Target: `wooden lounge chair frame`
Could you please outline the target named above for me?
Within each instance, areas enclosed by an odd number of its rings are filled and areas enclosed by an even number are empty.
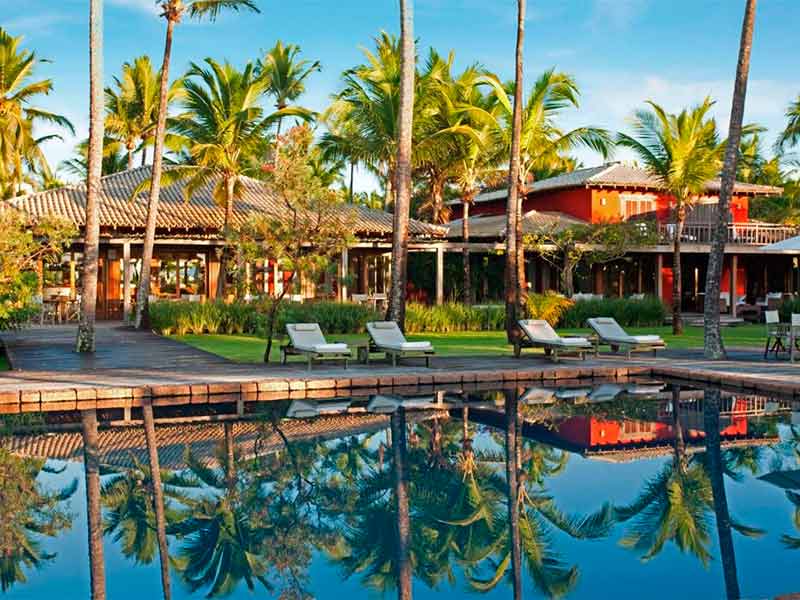
[[[578,355],[582,361],[586,359],[586,353],[593,350],[591,343],[587,339],[587,345],[583,346],[573,346],[566,344],[556,342],[548,343],[539,339],[533,339],[523,325],[523,319],[518,322],[521,334],[514,343],[514,357],[520,359],[522,348],[543,348],[546,357],[550,358],[554,362],[558,362],[560,356],[569,355]],[[569,338],[562,338],[553,331],[553,334],[560,339],[571,339]],[[530,323],[538,323],[538,320],[531,320]]]
[[[652,352],[654,357],[658,355],[656,351],[666,349],[667,345],[663,340],[656,342],[637,342],[632,339],[628,340],[620,339],[604,338],[597,329],[595,322],[597,318],[587,319],[587,325],[595,332],[591,338],[594,348],[595,357],[599,356],[599,347],[602,345],[609,346],[612,352],[624,351],[629,361],[633,352]],[[622,330],[621,326],[612,318],[608,317],[597,317],[600,318],[609,318]],[[627,334],[629,338],[634,338]]]
[[[348,364],[352,357],[351,350],[339,352],[320,352],[308,349],[295,347],[290,335],[288,342],[281,346],[281,364],[286,365],[288,361],[288,356],[305,356],[307,360],[307,370],[311,372],[314,359],[319,361],[328,360],[344,360],[344,370],[348,369]],[[287,334],[288,330],[289,325],[287,325]]]
[[[431,344],[430,349],[404,350],[381,345],[376,342],[370,327],[378,323],[389,323],[387,322],[367,323],[367,330],[369,337],[369,343],[368,347],[364,353],[364,363],[369,365],[370,353],[384,353],[387,358],[391,360],[392,367],[396,367],[399,359],[406,358],[424,358],[426,368],[430,368],[430,358],[435,355],[435,350]],[[403,338],[402,334],[398,327],[398,331]]]

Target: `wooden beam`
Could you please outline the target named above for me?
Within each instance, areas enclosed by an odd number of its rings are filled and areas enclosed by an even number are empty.
[[[123,318],[126,323],[129,321],[131,312],[131,268],[130,245],[130,241],[123,242]]]
[[[443,305],[444,301],[444,248],[440,246],[436,248],[436,266],[435,270],[436,284],[436,305]]]

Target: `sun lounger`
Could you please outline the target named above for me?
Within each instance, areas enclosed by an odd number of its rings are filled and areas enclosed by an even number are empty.
[[[519,325],[525,337],[514,344],[514,355],[518,358],[523,347],[543,347],[546,355],[557,363],[560,354],[576,354],[584,360],[586,352],[592,350],[592,344],[584,337],[560,337],[546,320],[519,320]]]
[[[397,366],[397,359],[409,357],[425,357],[426,367],[430,368],[430,357],[435,354],[434,348],[429,341],[408,342],[395,321],[368,322],[366,326],[370,339],[370,346],[366,354],[366,362],[369,363],[369,352],[383,352],[392,362],[392,366]]]
[[[659,335],[630,335],[611,317],[588,318],[587,323],[596,334],[595,347],[595,356],[599,351],[599,345],[609,345],[614,352],[623,348],[629,360],[633,351],[652,351],[654,356],[657,350],[666,348],[666,344]]]
[[[288,355],[302,355],[307,358],[309,371],[311,370],[313,359],[335,359],[344,360],[345,370],[352,353],[346,343],[328,343],[325,338],[318,324],[314,323],[300,323],[298,324],[287,324],[286,327],[290,342],[281,348],[281,364],[286,364]]]

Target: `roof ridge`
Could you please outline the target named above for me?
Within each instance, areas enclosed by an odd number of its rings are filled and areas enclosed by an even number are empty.
[[[598,172],[594,174],[587,178],[587,182],[592,181],[607,174],[613,170],[623,165],[619,162],[612,162],[601,165],[602,169]]]

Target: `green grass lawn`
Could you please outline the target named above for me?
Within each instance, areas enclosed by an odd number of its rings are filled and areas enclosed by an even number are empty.
[[[511,347],[507,344],[504,332],[455,332],[444,334],[428,334],[410,335],[408,340],[430,340],[436,348],[438,356],[493,355],[511,355]],[[193,346],[238,362],[262,362],[265,347],[265,340],[253,336],[209,335],[186,335],[172,337]],[[656,333],[662,336],[670,348],[701,348],[703,344],[703,329],[699,327],[687,327],[683,336],[673,336],[670,327],[628,328],[631,334],[649,334]],[[741,347],[760,348],[764,342],[764,325],[742,325],[723,328],[724,341],[727,347]],[[367,339],[364,334],[329,335],[329,341],[340,341],[350,343]],[[279,344],[275,342],[271,356],[274,361],[279,359]],[[560,330],[562,334],[589,333],[584,329]]]

